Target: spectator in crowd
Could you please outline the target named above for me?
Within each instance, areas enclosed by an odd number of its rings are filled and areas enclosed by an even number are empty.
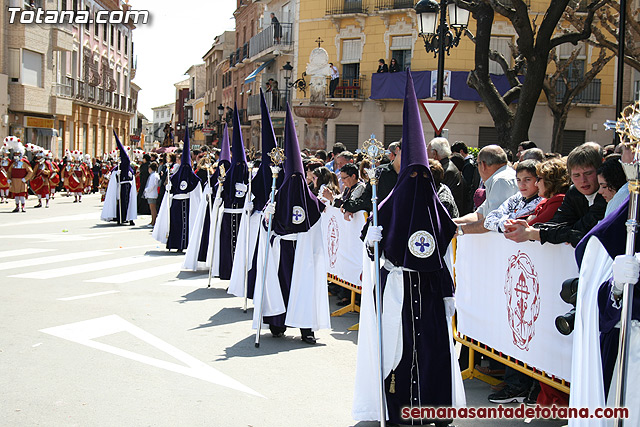
[[[611,200],[607,203],[607,207],[605,213],[605,217],[616,211],[619,206],[624,203],[624,202],[629,195],[628,181],[623,186],[619,188]],[[617,153],[616,155],[620,155],[620,162],[623,164],[627,163],[632,163],[634,158],[634,154],[630,146],[625,143],[619,143],[615,149]],[[604,160],[606,161],[615,155],[612,155]]]
[[[359,178],[359,169],[354,163],[348,163],[340,171],[341,179],[345,187],[341,196],[333,201],[334,206],[342,208],[343,212],[354,213],[364,209],[362,198],[365,188],[365,184]]]
[[[461,209],[459,209],[461,214],[465,215],[475,210],[473,199],[474,193],[480,186],[481,180],[474,156],[470,154],[467,145],[461,141],[457,141],[451,146],[452,154],[450,159],[458,168],[462,174],[464,191],[463,198],[463,205]]]
[[[365,183],[369,181],[369,177],[366,171],[366,170],[371,168],[371,162],[367,159],[363,159],[362,161],[358,162],[359,167],[358,165],[360,175],[360,179]]]
[[[317,150],[314,156],[319,159],[326,163],[327,159],[327,152],[324,150]]]
[[[533,148],[537,148],[537,145],[532,141],[522,141],[518,146],[517,151],[517,155],[519,160],[523,160],[522,159],[521,157],[523,152],[529,149]]]
[[[610,155],[615,153],[615,150],[616,146],[612,144],[608,145],[603,148],[603,154],[605,158]]]
[[[332,157],[331,159],[325,166],[331,170],[332,172],[336,173],[339,168],[335,167],[335,160],[336,156],[346,150],[346,148],[344,144],[340,142],[336,142],[333,147],[332,150]]]
[[[566,161],[557,157],[536,165],[538,195],[543,198],[536,208],[533,214],[528,217],[527,221],[529,225],[548,222],[552,219],[558,209],[561,205],[567,190],[569,189],[570,181],[566,166]]]
[[[149,225],[152,229],[155,224],[157,216],[157,205],[158,191],[160,183],[160,177],[157,172],[158,166],[156,162],[150,162],[149,168],[150,174],[147,180],[146,186],[144,190],[144,196],[149,206],[151,215],[151,222]]]
[[[427,146],[427,152],[429,157],[439,161],[444,171],[443,183],[450,188],[459,211],[464,207],[464,188],[462,175],[460,171],[450,159],[452,152],[448,141],[446,138],[438,137],[431,140]]]
[[[478,171],[482,179],[485,183],[486,197],[484,201],[475,212],[466,215],[460,218],[453,219],[458,226],[457,235],[484,233],[489,231],[484,226],[484,220],[489,213],[497,208],[506,200],[518,191],[515,171],[509,166],[506,153],[500,146],[494,145],[490,145],[481,149],[478,155]]]
[[[138,171],[140,182],[140,189],[137,196],[137,214],[150,214],[150,209],[144,196],[144,191],[149,174],[149,166],[151,159],[150,154],[144,154],[142,162],[139,167]]]
[[[524,160],[519,162],[516,168],[516,181],[518,186],[519,192],[510,197],[495,210],[490,212],[485,219],[484,226],[487,230],[503,233],[505,222],[510,219],[528,218],[535,210],[542,199],[538,193],[536,169],[539,162],[535,160]]]
[[[529,148],[531,149],[524,150],[521,155],[520,157],[520,161],[529,160],[531,159],[540,162],[544,161],[546,159],[544,153],[541,149],[537,148]]]
[[[341,179],[339,172],[346,164],[350,164],[354,162],[354,157],[352,153],[348,151],[344,151],[337,155],[334,162],[334,166],[335,172],[338,176],[339,185],[341,190],[344,190],[344,184]]]
[[[438,160],[433,159],[429,159],[429,166],[434,180],[434,184],[436,191],[439,200],[448,212],[451,218],[455,218],[459,216],[459,212],[452,194],[450,190],[442,181],[444,177],[444,170]]]
[[[390,62],[389,68],[389,72],[391,72],[392,73],[401,71],[400,65],[398,64],[396,59],[394,58],[392,58]]]
[[[322,193],[320,191],[324,186],[330,190],[334,196],[340,194],[339,185],[338,180],[336,175],[326,167],[322,166],[324,167],[319,167],[313,170],[313,186],[311,187],[312,193],[320,198],[324,199],[323,202],[327,200],[322,197]]]
[[[330,97],[333,98],[335,94],[335,91],[338,85],[340,75],[337,67],[335,67],[333,63],[329,63],[330,71]]]
[[[379,175],[377,189],[377,200],[379,204],[387,197],[396,184],[401,164],[401,141],[392,142],[388,147],[389,155],[389,159],[393,159],[391,162],[382,164],[377,168]],[[371,200],[372,198],[372,189],[371,184],[367,182],[364,192],[361,197],[362,205],[362,209],[370,212],[373,208]]]
[[[608,204],[613,199],[621,187],[622,187],[628,182],[621,163],[620,162],[620,155],[611,155],[614,157],[610,157],[597,169],[597,178],[599,186],[598,192],[605,200]]]
[[[385,62],[385,60],[381,58],[380,60],[379,58],[379,65],[377,71],[377,73],[384,73],[389,72],[389,70],[388,66]]]
[[[567,192],[560,207],[550,222],[531,226],[522,220],[515,220],[505,225],[505,237],[517,242],[522,242],[528,240],[537,240],[543,244],[547,242],[554,244],[569,243],[575,247],[585,234],[589,231],[604,217],[606,202],[598,192],[597,168],[602,164],[601,153],[590,143],[585,143],[572,150],[567,159],[567,167],[573,184]]]
[[[325,166],[321,160],[314,158],[309,159],[304,159],[303,164],[305,170],[307,183],[310,189],[313,189],[314,183],[314,176],[313,171],[318,168]]]

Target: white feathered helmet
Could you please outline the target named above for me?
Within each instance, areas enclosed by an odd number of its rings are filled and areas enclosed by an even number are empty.
[[[20,139],[14,136],[7,136],[4,140],[5,145],[12,154],[13,157],[17,154],[22,157],[25,153],[25,148],[22,143]]]
[[[86,154],[83,156],[83,160],[85,164],[87,164],[88,167],[92,167],[91,155],[90,154]]]
[[[82,152],[78,150],[75,150],[71,153],[74,161],[81,161],[83,157],[83,153]]]
[[[45,157],[49,160],[53,160],[53,155],[52,151],[48,150],[45,153]]]

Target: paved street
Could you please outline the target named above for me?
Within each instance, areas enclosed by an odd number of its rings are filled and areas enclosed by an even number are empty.
[[[242,313],[243,300],[226,294],[227,284],[216,279],[208,290],[206,275],[179,271],[183,255],[171,253],[152,239],[147,217],[139,218],[133,228],[99,222],[99,195],[85,196],[80,204],[58,194],[49,209],[33,209],[34,199],[27,200],[27,213],[11,213],[13,203],[0,205],[0,384],[0,418],[6,426],[283,426],[372,427],[378,423],[355,423],[351,417],[357,334],[347,329],[358,321],[355,313],[332,319],[332,330],[317,332],[318,345],[310,346],[301,342],[298,330],[288,330],[285,339],[275,339],[263,332],[260,349],[255,348],[250,319],[253,312]],[[465,382],[469,406],[490,405],[486,398],[490,391],[488,385],[474,380]],[[522,426],[525,421],[463,420],[454,423],[460,426]],[[538,426],[566,425],[561,421],[535,421],[525,425]]]

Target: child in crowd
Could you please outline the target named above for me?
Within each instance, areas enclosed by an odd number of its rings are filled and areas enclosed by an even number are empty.
[[[149,167],[150,171],[150,174],[145,187],[144,193],[144,197],[146,198],[150,208],[151,216],[151,221],[150,225],[151,227],[155,226],[155,223],[157,215],[157,206],[158,190],[160,182],[160,177],[157,171],[158,169],[158,164],[155,162],[151,162]]]
[[[516,169],[516,181],[520,192],[509,198],[497,209],[489,213],[485,219],[484,226],[488,230],[493,231],[504,232],[504,222],[511,219],[526,218],[533,213],[542,199],[538,194],[536,167],[539,162],[535,160],[526,160],[519,163]]]

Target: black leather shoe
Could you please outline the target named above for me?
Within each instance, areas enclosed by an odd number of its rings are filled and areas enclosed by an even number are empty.
[[[315,345],[316,343],[317,342],[313,332],[309,329],[302,329],[301,332],[302,336],[301,337],[303,342],[307,343],[308,344]]]

